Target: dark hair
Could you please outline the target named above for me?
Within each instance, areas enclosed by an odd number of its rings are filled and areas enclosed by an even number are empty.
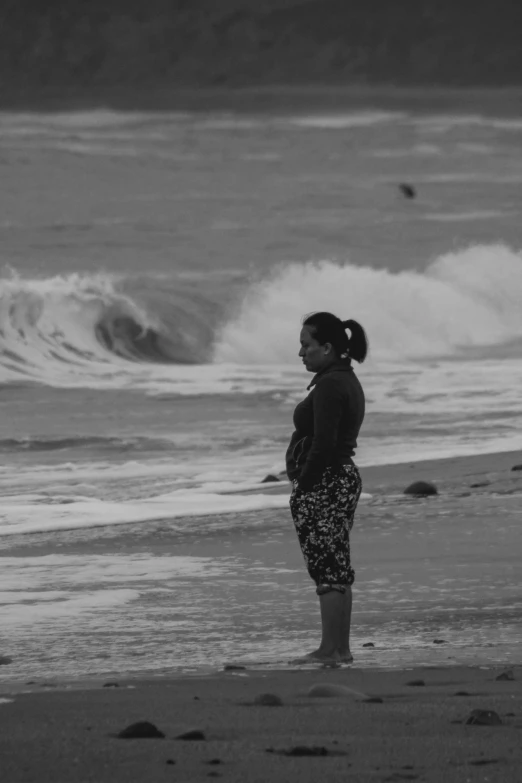
[[[369,345],[365,330],[357,321],[351,319],[343,321],[333,314],[328,312],[317,312],[305,317],[302,325],[313,328],[313,336],[320,344],[331,343],[339,357],[346,351],[352,359],[360,363],[364,361],[367,355]],[[346,329],[350,330],[351,336],[347,336]]]

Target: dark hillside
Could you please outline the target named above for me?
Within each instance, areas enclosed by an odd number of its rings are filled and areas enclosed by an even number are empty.
[[[353,84],[522,86],[522,2],[518,0],[316,0],[102,0],[3,0],[0,6],[0,86],[5,91],[63,88],[91,92],[97,88],[140,87],[244,86],[269,84],[306,85],[312,83]]]

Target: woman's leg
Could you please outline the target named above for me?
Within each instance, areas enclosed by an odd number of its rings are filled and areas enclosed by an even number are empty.
[[[310,576],[317,583],[320,602],[322,633],[321,643],[318,648],[297,661],[315,660],[352,662],[353,658],[349,644],[352,604],[351,586],[354,576],[350,561],[349,532],[353,523],[353,515],[361,490],[360,478],[357,470],[349,469],[345,475],[333,475],[328,469],[324,474],[320,488],[314,492],[301,495],[295,492],[295,484],[290,504],[302,550]]]
[[[350,635],[352,604],[352,587],[347,585],[345,594],[343,596],[343,606],[341,626],[340,637],[340,645],[338,649],[340,657],[342,662],[349,663],[353,661],[353,656],[350,649]]]
[[[341,635],[343,624],[345,601],[345,594],[335,590],[330,591],[319,595],[322,630],[322,637],[320,646],[317,652],[322,656],[329,658],[338,658],[340,654],[340,650],[342,641]]]
[[[341,661],[339,652],[341,641],[340,633],[342,628],[345,603],[345,595],[337,590],[332,589],[319,593],[322,633],[321,643],[318,648],[293,662],[298,663],[321,661],[329,663]]]

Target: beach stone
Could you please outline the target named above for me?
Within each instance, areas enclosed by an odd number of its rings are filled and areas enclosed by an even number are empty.
[[[272,748],[267,748],[265,752],[274,753],[280,755],[296,757],[324,757],[329,755],[336,756],[345,756],[348,754],[344,751],[334,750],[329,750],[323,746],[308,746],[301,745],[290,748],[276,750]]]
[[[515,465],[510,469],[513,471],[522,471],[522,463],[520,463]]]
[[[254,699],[254,705],[269,706],[283,706],[283,701],[278,695],[270,693],[264,693],[257,695]]]
[[[345,686],[336,684],[325,684],[316,684],[310,687],[307,694],[309,697],[346,698],[366,699],[369,698],[368,694],[363,693]]]
[[[508,670],[498,675],[495,679],[497,681],[513,681],[515,680],[515,676],[513,670]]]
[[[323,746],[296,746],[292,748],[276,750],[272,748],[267,748],[266,752],[289,756],[324,756],[328,755],[328,750]]]
[[[365,648],[373,648],[375,647],[374,643],[368,642],[370,643],[364,643],[362,646]]]
[[[12,663],[13,661],[13,659],[8,656],[0,655],[0,665],[7,665]]]
[[[446,640],[440,639],[434,639],[433,642],[433,644],[438,644],[438,645],[447,643]]]
[[[421,687],[426,685],[425,681],[421,679],[415,679],[417,680],[413,680],[406,683],[407,686],[416,687]]]
[[[167,759],[165,763],[168,765],[175,765],[175,760],[171,759]]]
[[[280,479],[276,476],[272,474],[268,474],[264,479],[262,479],[261,483],[278,482],[280,482]]]
[[[136,738],[164,738],[165,734],[158,729],[154,724],[146,721],[142,721],[130,725],[121,731],[117,736],[121,738],[131,739]]]
[[[103,684],[104,689],[105,688],[116,688],[120,687],[119,683],[118,683],[114,681],[110,681]]]
[[[421,481],[416,481],[411,484],[404,490],[404,494],[411,495],[415,497],[424,497],[436,495],[439,493],[435,485],[429,482]]]
[[[225,664],[224,667],[224,671],[246,670],[246,666],[235,664]]]
[[[206,763],[210,765],[218,765],[223,763],[221,759],[217,758],[214,758],[204,763]]]
[[[206,739],[205,735],[202,731],[198,730],[191,730],[182,734],[181,734],[176,737],[177,739],[188,740],[204,740]]]
[[[483,710],[477,709],[472,711],[465,721],[466,725],[502,725],[501,719],[495,711],[491,710]]]

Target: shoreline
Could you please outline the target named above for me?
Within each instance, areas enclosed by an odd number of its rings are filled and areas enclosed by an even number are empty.
[[[79,530],[16,536],[5,547],[4,590],[14,590],[4,616],[10,639],[0,652],[12,658],[13,664],[0,668],[0,678],[15,683],[47,680],[61,670],[65,679],[77,674],[79,678],[108,677],[172,676],[173,672],[190,679],[206,670],[216,673],[226,660],[272,670],[303,653],[318,629],[317,598],[306,574],[288,510],[277,509],[222,517],[188,518],[184,527],[168,521]],[[522,461],[522,451],[362,468],[364,488],[373,497],[360,506],[353,531],[353,558],[357,575],[354,594],[353,649],[357,669],[436,665],[451,669],[455,664],[514,665],[519,659],[521,593],[517,572],[521,530],[519,525],[522,472],[510,470]],[[411,482],[420,480],[435,482],[439,495],[418,499],[402,494]],[[63,593],[48,601],[45,558],[51,558],[54,582]],[[15,580],[22,565],[25,582],[37,590],[35,606]],[[46,648],[40,649],[33,636],[41,621]],[[288,485],[275,485],[275,490],[288,492]],[[53,650],[51,640],[60,638],[61,644]],[[434,639],[445,639],[445,645],[434,645]],[[370,641],[375,649],[363,649]]]

